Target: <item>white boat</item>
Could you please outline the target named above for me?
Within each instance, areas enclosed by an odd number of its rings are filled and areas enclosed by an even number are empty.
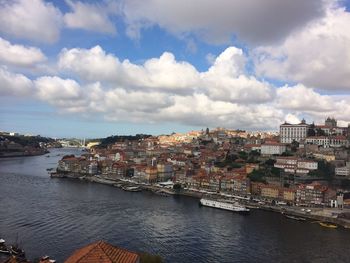
[[[10,254],[10,251],[5,244],[5,240],[4,239],[0,239],[0,253],[5,254]]]
[[[139,192],[143,190],[139,187],[137,186],[130,186],[128,187],[123,187],[122,189],[126,191],[133,192]]]
[[[233,202],[217,201],[203,198],[199,200],[201,205],[215,208],[227,210],[240,213],[249,213],[250,211],[251,210],[242,205],[236,202],[232,203]]]

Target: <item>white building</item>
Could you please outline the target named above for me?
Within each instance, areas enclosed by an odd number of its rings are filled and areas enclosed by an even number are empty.
[[[282,169],[286,172],[296,174],[308,174],[310,170],[317,170],[318,168],[318,164],[316,161],[310,160],[300,159],[293,157],[278,157],[277,159],[276,157],[276,162],[274,165],[274,167]]]
[[[305,143],[308,144],[312,144],[324,147],[324,148],[335,147],[339,147],[346,146],[348,145],[348,141],[346,137],[343,135],[339,135],[335,136],[314,136],[308,137],[305,139]]]
[[[335,170],[335,175],[341,177],[349,177],[350,175],[350,162],[348,162],[347,161],[346,166],[342,167],[336,167]]]
[[[305,143],[308,144],[312,144],[324,147],[324,148],[328,148],[329,146],[329,138],[326,136],[310,136],[305,139]]]
[[[264,155],[280,155],[286,151],[286,145],[282,143],[274,142],[265,142],[265,143],[261,145],[261,154]]]
[[[307,124],[306,123],[304,119],[300,124],[290,124],[285,122],[284,124],[280,125],[280,142],[283,143],[291,143],[294,141],[299,142],[305,139],[306,138],[309,125]]]

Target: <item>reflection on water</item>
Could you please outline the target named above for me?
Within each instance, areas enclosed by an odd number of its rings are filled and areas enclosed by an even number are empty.
[[[242,216],[228,212],[205,207],[199,207],[196,199],[185,197],[162,197],[148,193],[137,193],[125,192],[114,187],[66,179],[50,179],[45,169],[55,167],[60,157],[56,154],[71,153],[80,153],[76,150],[59,149],[51,152],[49,157],[41,156],[4,159],[0,159],[0,236],[11,242],[15,241],[17,235],[28,255],[32,259],[47,254],[61,262],[74,250],[90,242],[103,239],[113,244],[137,251],[145,251],[161,255],[168,262],[331,262],[350,262],[350,256],[347,250],[350,239],[350,232],[342,229],[332,230],[322,228],[315,224],[287,220],[278,214],[254,210],[249,216]]]

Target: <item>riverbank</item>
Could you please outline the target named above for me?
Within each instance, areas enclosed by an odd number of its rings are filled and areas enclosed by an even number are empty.
[[[251,209],[260,209],[266,211],[278,213],[298,218],[302,218],[311,223],[320,222],[328,222],[346,228],[350,228],[350,220],[342,218],[338,218],[337,215],[343,212],[349,212],[348,209],[340,210],[338,209],[324,208],[304,207],[280,205],[271,205],[260,202],[245,199],[241,199],[240,202]],[[84,180],[90,182],[98,183],[120,188],[132,186],[137,186],[143,190],[155,193],[161,192],[167,195],[179,195],[191,197],[199,199],[206,195],[216,199],[229,199],[235,198],[235,196],[223,195],[217,193],[203,192],[186,189],[182,189],[177,191],[167,188],[155,185],[151,185],[142,183],[138,183],[131,180],[127,180],[119,179],[115,180],[104,178],[97,176],[79,176],[79,174],[67,173],[51,173],[51,178],[68,178]]]
[[[42,150],[44,151],[30,152],[1,152],[0,154],[0,158],[5,158],[22,157],[39,156],[44,155],[50,152],[47,150]]]

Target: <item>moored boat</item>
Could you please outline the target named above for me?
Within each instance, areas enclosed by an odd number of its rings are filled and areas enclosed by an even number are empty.
[[[331,223],[322,222],[319,222],[319,226],[320,225],[323,227],[335,229],[339,226],[336,225]]]
[[[5,254],[10,254],[10,250],[8,248],[5,243],[5,240],[4,239],[0,239],[0,253]]]
[[[248,213],[250,212],[250,209],[236,202],[229,202],[212,200],[204,198],[203,198],[201,199],[200,200],[200,205],[216,208],[230,211],[247,214]]]
[[[302,217],[299,217],[291,215],[285,214],[285,216],[286,218],[295,220],[300,221],[306,221],[306,219]]]
[[[139,187],[137,186],[130,186],[128,187],[123,187],[122,189],[126,191],[135,192],[139,192],[143,190]]]

